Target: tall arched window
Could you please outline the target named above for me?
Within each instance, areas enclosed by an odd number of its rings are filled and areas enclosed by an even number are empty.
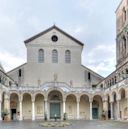
[[[66,50],[65,53],[65,63],[71,63],[71,54],[70,50]]]
[[[38,52],[38,61],[39,63],[43,63],[44,61],[44,50],[42,49],[41,48]]]
[[[126,41],[127,43],[125,36],[123,38],[123,47],[124,57],[126,54]]]
[[[54,63],[58,63],[58,54],[57,50],[54,49],[52,52],[52,62]]]

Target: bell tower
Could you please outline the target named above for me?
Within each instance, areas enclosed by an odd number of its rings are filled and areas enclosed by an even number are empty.
[[[128,0],[122,0],[118,7],[116,11],[116,63],[117,63],[116,67],[118,68],[124,64],[128,61]]]

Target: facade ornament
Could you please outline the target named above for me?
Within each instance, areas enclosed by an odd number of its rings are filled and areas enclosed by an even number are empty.
[[[54,77],[54,82],[57,82],[58,78],[58,76],[55,72]]]

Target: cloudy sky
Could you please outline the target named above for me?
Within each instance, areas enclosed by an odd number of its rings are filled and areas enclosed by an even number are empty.
[[[115,60],[116,56],[115,55],[115,40],[116,36],[115,31],[115,11],[118,5],[121,0],[92,0],[94,1],[86,0],[28,0],[21,0],[23,1],[15,0],[0,0],[0,61],[4,67],[6,71],[8,71],[20,65],[26,61],[26,49],[23,42],[26,39],[55,24],[62,29],[73,36],[74,36],[81,41],[85,43],[84,50],[82,54],[82,64],[85,65],[101,75],[106,76],[112,72],[115,68],[116,63]]]

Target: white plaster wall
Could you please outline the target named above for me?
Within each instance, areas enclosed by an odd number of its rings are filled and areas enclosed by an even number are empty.
[[[36,119],[40,119],[44,118],[44,97],[41,95],[37,95],[35,101],[35,117]]]
[[[32,104],[31,97],[28,95],[24,95],[22,106],[23,110],[23,119],[32,119]]]
[[[73,96],[68,96],[66,102],[66,111],[68,119],[76,119],[77,117],[77,104],[75,98],[71,97]]]
[[[90,116],[90,104],[88,100],[86,100],[83,96],[80,101],[80,119],[87,119],[88,120]]]

